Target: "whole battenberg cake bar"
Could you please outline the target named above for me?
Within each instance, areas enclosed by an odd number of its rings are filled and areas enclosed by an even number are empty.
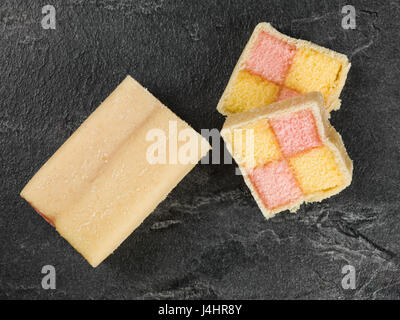
[[[329,123],[327,111],[324,107],[323,97],[320,93],[314,92],[241,113],[228,116],[221,133],[229,150],[238,164],[246,182],[265,217],[269,218],[281,211],[288,209],[295,212],[303,202],[309,202],[320,201],[338,193],[351,184],[353,165],[345,150],[341,137]]]
[[[282,100],[313,91],[317,91],[323,94],[326,109],[330,111],[339,109],[340,105],[339,97],[345,83],[350,66],[349,62],[346,56],[307,41],[295,39],[282,34],[276,30],[268,23],[260,23],[256,27],[235,67],[227,86],[216,109],[225,115],[248,111],[253,108],[267,105],[277,101]]]
[[[94,111],[33,177],[21,192],[21,196],[29,202],[35,210],[54,226],[61,235],[95,267],[119,246],[141,223],[195,165],[210,148],[208,142],[204,139],[132,78],[128,76],[102,104]],[[184,156],[180,157],[176,153],[181,151]],[[166,145],[161,143],[168,141]]]

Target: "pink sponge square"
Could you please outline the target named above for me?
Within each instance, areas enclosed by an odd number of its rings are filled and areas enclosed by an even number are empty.
[[[297,183],[292,172],[285,160],[272,162],[266,165],[257,167],[250,172],[250,179],[265,206],[270,210],[292,202],[302,196],[302,192]]]
[[[296,51],[296,47],[285,42],[264,32],[260,32],[255,44],[252,49],[249,57],[246,63],[246,69],[253,73],[261,76],[268,80],[282,85],[283,83]]]
[[[279,119],[271,119],[270,122],[272,128],[276,136],[282,151],[284,155],[288,157],[309,149],[323,145],[322,144],[315,123],[314,116],[310,110],[303,110]]]
[[[296,91],[283,86],[284,87],[281,87],[279,94],[277,98],[277,101],[283,100],[294,97],[299,95],[301,94]]]

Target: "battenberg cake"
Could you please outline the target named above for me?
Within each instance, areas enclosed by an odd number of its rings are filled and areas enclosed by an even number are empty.
[[[210,147],[208,142],[131,77],[128,76],[100,106],[95,110],[29,181],[22,191],[21,196],[58,231],[76,250],[80,252],[94,268],[98,265],[128,237],[208,151]],[[153,161],[150,156],[155,136],[147,136],[151,131],[160,134],[165,133],[170,144],[175,139],[177,151],[182,147],[186,156],[185,161]],[[165,148],[165,156],[172,155],[172,148]],[[176,129],[176,137],[170,135],[171,127]]]
[[[320,201],[338,193],[351,184],[353,166],[351,160],[347,154],[340,135],[336,131],[330,124],[328,118],[328,113],[324,106],[323,96],[318,91],[274,103],[268,106],[253,109],[249,111],[228,116],[224,124],[221,134],[228,149],[238,164],[245,181],[257,203],[266,218],[270,218],[279,212],[285,210],[296,211],[303,202],[311,202]]]
[[[304,40],[294,39],[279,32],[267,23],[260,23],[255,28],[236,65],[226,88],[217,106],[217,110],[225,115],[248,111],[253,108],[263,106],[309,92],[316,91],[323,93],[326,110],[330,111],[339,109],[340,105],[339,97],[345,83],[350,66],[349,62],[346,56]]]

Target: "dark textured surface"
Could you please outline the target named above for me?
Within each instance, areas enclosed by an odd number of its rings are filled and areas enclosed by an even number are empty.
[[[82,0],[22,1],[2,0],[0,4],[0,140],[1,144],[0,298],[11,298],[300,298],[400,298],[400,217],[399,213],[400,157],[399,77],[400,1],[351,1],[357,11],[357,30],[341,29],[341,9],[346,1],[172,1]],[[24,185],[46,160],[128,73],[132,75],[163,102],[195,128],[220,128],[224,120],[215,107],[238,57],[256,24],[267,20],[284,33],[311,41],[349,55],[352,66],[342,97],[342,109],[332,114],[332,123],[341,134],[355,165],[353,184],[342,193],[321,203],[303,206],[297,214],[283,213],[271,220],[265,221],[240,176],[234,176],[234,165],[198,165],[143,224],[98,269],[93,269],[37,214],[18,195]],[[51,3],[57,9],[57,30],[41,29],[41,6]],[[55,265],[57,272],[57,290],[41,289],[41,267],[47,264]],[[343,290],[341,268],[347,264],[355,265],[357,277],[356,290]]]

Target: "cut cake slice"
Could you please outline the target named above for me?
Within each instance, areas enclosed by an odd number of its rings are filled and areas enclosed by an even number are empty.
[[[323,94],[326,110],[330,111],[339,109],[340,105],[339,97],[345,83],[350,66],[348,58],[344,55],[304,40],[294,39],[279,32],[267,23],[260,23],[256,27],[236,65],[225,90],[217,106],[217,110],[225,115],[248,111],[253,108],[265,106],[274,102],[317,90]]]
[[[247,185],[265,217],[269,218],[281,211],[288,209],[295,212],[303,202],[309,202],[320,201],[338,193],[351,184],[353,164],[346,152],[341,137],[329,123],[327,110],[325,109],[322,95],[317,92],[313,92],[241,113],[228,116],[224,124],[221,134],[228,149],[238,164]]]

